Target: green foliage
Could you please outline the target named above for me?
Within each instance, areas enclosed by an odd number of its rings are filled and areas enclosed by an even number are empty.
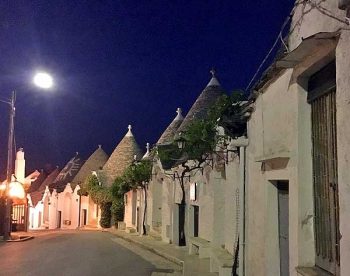
[[[206,119],[195,120],[189,125],[185,132],[178,136],[172,144],[158,147],[158,157],[159,157],[164,169],[169,169],[174,166],[187,160],[196,160],[201,163],[206,154],[210,154],[214,151],[217,144],[219,142],[226,138],[225,136],[219,136],[217,132],[217,126],[222,126],[228,136],[234,137],[238,137],[246,134],[246,124],[247,118],[246,113],[250,111],[248,103],[244,101],[244,94],[240,91],[234,91],[231,96],[224,95],[218,98],[217,102],[209,109]],[[178,140],[182,140],[186,143],[183,149],[179,151],[177,144]]]
[[[111,210],[114,221],[117,227],[117,222],[119,221],[123,221],[124,219],[124,207],[125,209],[124,202],[124,194],[129,191],[128,190],[128,186],[123,177],[117,177],[113,184],[112,183],[111,189],[112,203]]]
[[[173,144],[165,145],[158,145],[158,156],[162,164],[163,169],[167,170],[172,168],[182,156],[182,152],[178,149],[177,143],[171,143]]]
[[[136,188],[139,186],[143,186],[144,182],[148,182],[150,179],[152,171],[152,165],[151,161],[146,160],[142,160],[140,161],[135,163],[128,167],[124,173],[123,176],[124,181],[128,184],[130,188]]]
[[[194,120],[189,126],[185,133],[181,136],[185,141],[185,145],[184,150],[187,154],[190,160],[201,160],[204,154],[212,152],[214,150],[216,143],[216,134],[217,132],[216,127],[216,123],[212,120]]]
[[[101,227],[105,228],[109,228],[111,225],[111,207],[112,203],[110,202],[104,202],[100,204],[101,212],[101,217],[99,222],[101,226]]]
[[[124,204],[123,200],[118,200],[114,199],[112,203],[111,210],[114,221],[117,224],[118,221],[123,221],[124,219]]]
[[[112,185],[111,190],[111,194],[113,198],[122,198],[124,194],[130,190],[138,187],[143,185],[144,183],[149,181],[151,176],[152,170],[152,165],[151,161],[146,160],[142,160],[131,165],[127,168],[121,177],[117,177]]]
[[[117,177],[112,185],[110,189],[110,193],[112,198],[112,205],[111,209],[113,217],[115,222],[124,220],[124,194],[131,190],[136,188],[139,186],[143,186],[145,182],[148,182],[151,176],[152,170],[152,162],[145,160],[141,161],[133,164],[127,168],[121,177]]]
[[[86,180],[84,184],[84,188],[90,196],[95,203],[101,205],[101,204],[111,202],[112,200],[110,189],[107,188],[100,185],[98,180],[96,176],[92,175],[86,179]]]
[[[100,206],[101,210],[101,217],[99,222],[102,228],[110,228],[111,218],[111,213],[112,197],[110,189],[106,187],[101,186],[96,176],[94,175],[89,175],[82,186],[81,190],[79,190],[79,195],[89,195],[94,202]]]
[[[218,117],[217,123],[224,128],[226,134],[233,138],[239,137],[246,134],[246,124],[252,110],[251,103],[245,100],[244,92],[240,91],[234,91],[231,96],[227,98],[221,106],[222,108],[220,112],[221,113]],[[221,105],[218,102],[217,105]],[[217,108],[220,109],[220,107]]]
[[[117,177],[111,187],[111,194],[113,198],[119,198],[124,196],[124,194],[130,190],[129,187],[128,183],[126,182],[124,177]]]

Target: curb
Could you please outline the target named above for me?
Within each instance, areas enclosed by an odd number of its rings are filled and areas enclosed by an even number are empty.
[[[8,240],[5,242],[22,242],[27,241],[35,238],[33,237],[35,236],[25,236],[21,237],[21,235],[18,239]]]
[[[144,249],[145,249],[151,252],[168,260],[178,265],[182,266],[183,269],[184,267],[184,261],[168,254],[163,252],[162,251],[151,247],[129,237],[126,237],[120,234],[114,230],[109,230],[109,232],[115,235],[120,238],[132,243],[136,244]]]

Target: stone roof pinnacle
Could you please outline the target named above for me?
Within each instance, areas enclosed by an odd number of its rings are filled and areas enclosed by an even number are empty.
[[[182,111],[182,109],[181,108],[177,108],[176,112],[177,114],[177,116],[173,119],[176,120],[183,120]]]
[[[130,125],[128,125],[128,131],[126,135],[125,136],[129,137],[133,136],[132,131],[131,132],[132,126]]]
[[[220,86],[220,84],[216,77],[216,72],[214,68],[213,67],[210,71],[210,72],[212,76],[211,80],[210,81],[207,86],[207,87],[212,86]]]
[[[143,156],[142,159],[148,158],[150,154],[150,144],[148,143],[146,143],[146,152]]]

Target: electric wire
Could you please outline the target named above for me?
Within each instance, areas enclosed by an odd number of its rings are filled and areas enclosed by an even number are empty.
[[[246,92],[250,88],[252,84],[260,72],[260,71],[268,59],[278,43],[283,32],[285,27],[289,21],[290,20],[290,16],[288,16],[286,20],[285,20],[279,33],[277,38],[275,40],[272,47],[270,49],[267,54],[263,60],[260,64],[257,70],[253,76],[245,90]]]
[[[1,100],[0,98],[0,102],[2,102],[7,104],[11,104],[11,102],[5,100]]]
[[[266,62],[275,48],[279,41],[280,39],[287,52],[290,52],[288,47],[283,39],[282,35],[285,28],[288,23],[291,19],[293,15],[295,10],[299,5],[304,4],[304,5],[308,4],[313,8],[315,8],[320,12],[325,15],[338,21],[343,24],[350,25],[350,21],[346,16],[344,20],[338,17],[332,13],[332,12],[325,8],[320,5],[321,2],[317,3],[312,0],[299,0],[301,1],[296,1],[296,2],[293,7],[292,10],[285,20],[282,26],[277,38],[275,40],[272,46],[265,57],[260,64],[257,70],[248,84],[245,90],[247,92],[248,92],[251,86],[260,72]],[[297,23],[292,27],[290,28],[290,32],[288,36],[293,32],[295,28],[298,23]],[[340,29],[348,30],[350,30],[346,28],[342,28]]]

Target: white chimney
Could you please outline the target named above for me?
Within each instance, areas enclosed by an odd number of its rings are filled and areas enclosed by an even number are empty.
[[[25,179],[25,164],[24,153],[23,148],[19,148],[19,149],[16,154],[15,167],[15,175],[18,181],[22,183],[24,183]]]

